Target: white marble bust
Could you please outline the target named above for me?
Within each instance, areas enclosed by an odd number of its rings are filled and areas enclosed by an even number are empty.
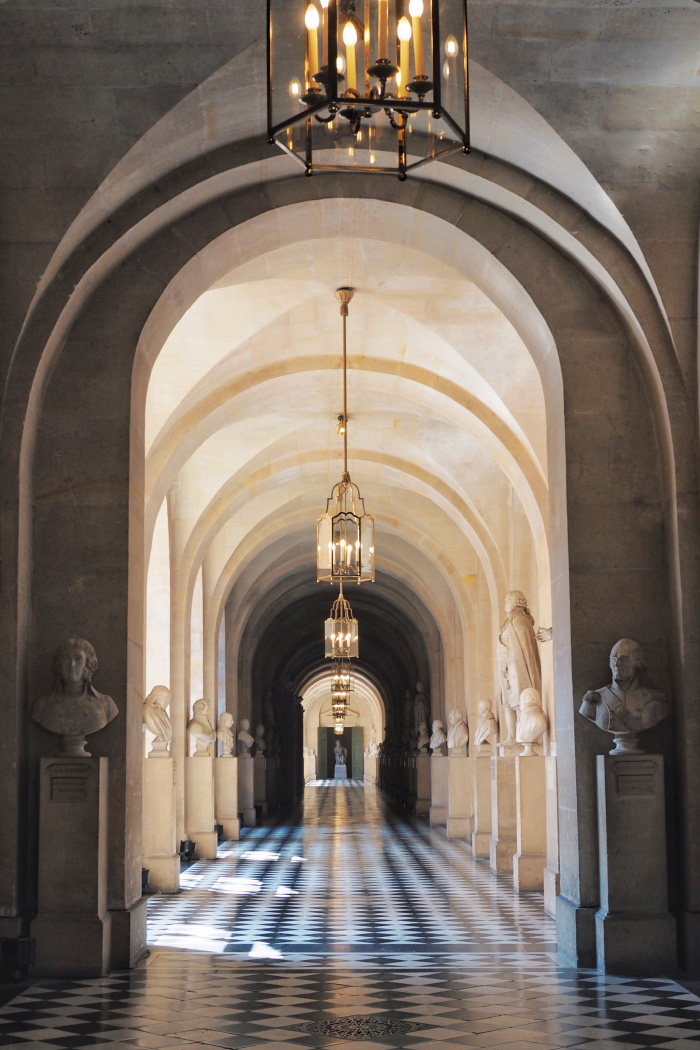
[[[417,748],[420,754],[427,754],[430,738],[428,731],[427,724],[423,722],[418,726]]]
[[[374,726],[371,726],[369,734],[369,742],[367,751],[369,757],[376,757],[379,753],[377,737],[377,732]]]
[[[119,711],[112,698],[97,691],[92,684],[92,677],[98,667],[97,657],[93,646],[86,639],[70,638],[55,651],[54,660],[55,684],[51,693],[37,700],[31,710],[31,717],[44,728],[62,738],[60,755],[70,756],[90,756],[85,748],[86,736],[98,732],[116,717]]]
[[[256,755],[264,756],[266,747],[265,738],[265,726],[261,723],[257,723],[255,730],[255,749]]]
[[[170,705],[171,694],[167,686],[157,685],[151,690],[143,704],[143,718],[147,728],[155,736],[148,758],[170,757],[169,746],[172,740],[172,725],[166,709]]]
[[[521,757],[535,755],[534,745],[542,738],[548,727],[547,717],[542,707],[542,702],[539,692],[533,688],[526,688],[520,695],[520,712],[517,725],[516,738],[517,742],[525,745],[521,753]]]
[[[478,705],[478,721],[474,736],[474,744],[478,747],[480,753],[484,746],[492,747],[493,739],[498,735],[498,723],[494,714],[491,700],[481,700]]]
[[[453,709],[450,713],[448,718],[450,727],[447,735],[448,754],[461,755],[466,755],[466,748],[469,738],[468,729],[463,716],[459,710]]]
[[[207,700],[199,699],[193,704],[193,716],[188,725],[189,736],[195,742],[195,749],[193,757],[211,757],[211,748],[216,738],[216,734],[209,718],[209,706]]]
[[[233,752],[235,741],[233,729],[234,719],[232,713],[225,711],[220,715],[216,733],[216,736],[222,746],[221,758],[233,757]]]
[[[239,750],[239,755],[244,756],[249,755],[252,747],[255,741],[250,732],[250,724],[249,719],[245,718],[240,721],[240,729],[238,734]]]
[[[429,746],[434,756],[440,756],[444,755],[444,746],[447,740],[442,721],[435,719],[432,724],[432,734],[429,742]]]

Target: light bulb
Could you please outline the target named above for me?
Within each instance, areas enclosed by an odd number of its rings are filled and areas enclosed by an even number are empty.
[[[317,29],[320,24],[320,17],[317,9],[313,4],[309,4],[306,10],[305,17],[305,25],[307,29]]]
[[[329,2],[329,0],[320,0],[321,6],[323,9],[327,9]]]
[[[352,22],[348,20],[343,29],[343,43],[347,46],[354,46],[357,44],[358,38],[357,30]]]
[[[411,18],[423,16],[424,11],[424,5],[423,0],[410,0],[409,5],[409,15]]]
[[[411,25],[408,19],[404,16],[398,21],[397,32],[398,38],[403,41],[410,41],[412,33]]]

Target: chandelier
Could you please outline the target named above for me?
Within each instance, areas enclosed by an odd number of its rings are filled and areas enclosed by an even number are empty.
[[[332,605],[330,615],[325,622],[324,638],[325,646],[325,654],[327,658],[341,659],[358,658],[359,639],[358,622],[352,615],[352,611],[348,601],[344,598],[341,579],[339,596]]]
[[[466,0],[268,0],[268,142],[275,143],[303,164],[308,175],[320,170],[390,171],[405,180],[407,171],[457,150],[469,151],[469,102]]]
[[[349,693],[354,689],[354,678],[350,663],[347,659],[335,660],[331,680],[331,699],[334,724],[334,731],[336,735],[342,735],[348,705]]]
[[[333,488],[327,503],[325,513],[317,519],[317,581],[333,583],[374,581],[374,522],[372,516],[366,512],[359,488],[351,480],[348,470],[347,360],[346,325],[349,303],[355,294],[351,288],[340,288],[335,293],[340,304],[343,332],[343,411],[338,430],[343,435],[343,472],[340,480]]]

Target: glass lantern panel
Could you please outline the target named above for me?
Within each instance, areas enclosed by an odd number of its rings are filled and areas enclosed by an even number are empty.
[[[362,520],[361,555],[360,569],[361,568],[360,582],[369,581],[374,581],[375,577],[374,556],[374,521],[370,514],[365,514]]]
[[[324,640],[325,658],[332,658],[336,655],[334,651],[334,645],[335,623],[334,619],[330,618],[325,620],[324,631]]]
[[[441,4],[438,55],[441,76],[440,81],[441,105],[444,112],[463,131],[468,132],[468,114],[465,101],[467,67],[466,62],[466,43],[465,34],[467,22],[466,0],[453,0],[453,2]],[[440,123],[447,123],[446,119]]]
[[[336,514],[333,518],[333,540],[332,544],[333,564],[333,574],[338,577],[357,576],[359,571],[357,566],[360,538],[360,520],[358,516],[349,511]]]
[[[317,519],[317,582],[330,580],[332,575],[332,553],[333,549],[332,538],[332,519],[327,513]]]

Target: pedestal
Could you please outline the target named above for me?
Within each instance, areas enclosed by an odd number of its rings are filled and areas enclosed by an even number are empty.
[[[170,756],[154,758],[149,757],[142,760],[143,781],[142,794],[142,847],[143,853],[142,866],[150,871],[149,886],[151,890],[167,893],[175,893],[179,891],[180,858],[177,848],[175,822],[174,761]]]
[[[308,783],[313,780],[317,780],[316,753],[308,755],[304,755],[304,782]],[[266,770],[266,782],[269,782],[269,776]]]
[[[254,774],[253,759],[250,754],[239,755],[237,760],[238,768],[238,803],[239,811],[242,815],[243,825],[247,827],[256,827],[256,813],[254,803]]]
[[[214,760],[215,790],[215,805],[216,823],[222,825],[224,838],[228,840],[240,840],[240,827],[238,793],[238,759],[231,755],[222,755]]]
[[[430,761],[431,785],[431,804],[429,816],[431,826],[446,825],[448,813],[448,756],[433,754]]]
[[[415,813],[418,815],[427,815],[431,807],[431,757],[428,753],[417,755],[415,760],[416,764],[416,794]]]
[[[479,754],[472,759],[472,777],[474,825],[472,835],[472,855],[478,859],[490,859],[490,844],[492,832],[491,773],[491,754]]]
[[[365,756],[364,763],[364,781],[372,785],[376,785],[378,776],[378,759],[376,755]]]
[[[597,793],[601,906],[596,915],[596,944],[598,968],[604,972],[655,975],[671,973],[676,967],[676,922],[668,912],[663,757],[659,755],[627,754],[597,756]]]
[[[334,768],[334,778],[337,780],[341,779],[343,780],[347,779],[347,770],[345,765],[340,765],[336,764]]]
[[[260,810],[262,816],[267,816],[266,785],[266,761],[265,756],[261,754],[256,754],[253,759],[254,773],[254,803],[256,810]]]
[[[546,782],[545,757],[533,755],[515,758],[516,828],[516,841],[517,851],[512,860],[513,879],[516,892],[543,891],[544,869],[547,861],[546,810]]]
[[[214,859],[217,854],[217,835],[215,829],[213,766],[214,759],[208,756],[189,757],[185,759],[186,786],[185,795],[185,812],[187,836],[196,843],[195,857]]]
[[[448,801],[447,834],[448,839],[468,839],[471,835],[472,800],[471,794],[470,759],[465,755],[448,754]]]
[[[546,790],[547,863],[544,872],[544,902],[545,910],[551,917],[556,918],[557,910],[556,903],[560,888],[559,861],[558,806],[558,792],[556,764],[557,760],[555,756],[547,756],[545,760]]]
[[[499,755],[491,757],[491,779],[492,831],[490,843],[490,868],[493,872],[512,874],[513,857],[517,849],[516,834],[515,767],[516,758],[512,756]]]
[[[106,758],[77,757],[73,758],[41,758],[40,772],[38,915],[31,925],[31,935],[36,941],[36,973],[80,977],[102,976],[108,972],[110,959],[111,923],[107,908],[107,862],[108,762]]]

